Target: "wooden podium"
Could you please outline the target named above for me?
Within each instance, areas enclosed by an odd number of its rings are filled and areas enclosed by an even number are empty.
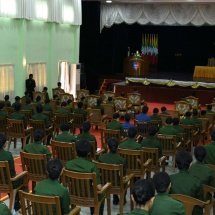
[[[147,56],[142,57],[138,56],[129,56],[124,59],[123,66],[123,72],[124,76],[130,77],[128,76],[135,77],[143,77],[147,76],[149,68],[148,60]]]

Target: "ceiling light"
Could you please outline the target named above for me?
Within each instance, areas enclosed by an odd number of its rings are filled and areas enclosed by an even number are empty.
[[[106,0],[106,3],[112,3],[112,0]]]

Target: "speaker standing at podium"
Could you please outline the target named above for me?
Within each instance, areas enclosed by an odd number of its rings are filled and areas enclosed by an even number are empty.
[[[33,100],[33,91],[35,91],[34,88],[36,87],[36,83],[34,79],[33,78],[33,74],[29,74],[29,79],[26,80],[26,89],[29,93],[30,98],[31,96],[32,102]]]

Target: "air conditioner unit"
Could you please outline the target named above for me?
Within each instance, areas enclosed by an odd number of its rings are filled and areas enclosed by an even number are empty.
[[[81,68],[81,64],[71,64],[70,67],[70,93],[73,94],[74,98],[76,98],[76,91],[80,89],[80,80]]]

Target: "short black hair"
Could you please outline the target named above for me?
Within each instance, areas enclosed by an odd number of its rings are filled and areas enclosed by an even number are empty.
[[[83,130],[84,132],[88,132],[89,131],[91,127],[91,123],[88,121],[87,121],[83,123]]]
[[[198,116],[198,111],[197,110],[193,110],[192,114],[194,115],[192,116]]]
[[[173,122],[171,117],[167,117],[169,118],[166,118],[165,123],[169,125],[173,123],[171,122]]]
[[[215,130],[213,130],[211,134],[211,138],[214,142],[215,140]]]
[[[5,101],[8,101],[9,99],[9,95],[5,95],[5,98],[4,96]]]
[[[142,109],[142,113],[147,113],[149,108],[147,106],[143,106]]]
[[[57,84],[59,88],[61,86],[61,82],[59,82]]]
[[[0,149],[2,149],[3,148],[5,144],[7,139],[6,138],[5,134],[4,133],[0,133]]]
[[[158,128],[157,130],[156,126],[153,125],[148,127],[148,132],[149,136],[152,136],[150,137],[155,136],[155,133],[156,135]]]
[[[178,125],[180,121],[178,117],[174,117],[172,120],[173,125]]]
[[[212,105],[208,104],[210,105],[207,105],[207,110],[212,110]]]
[[[82,96],[81,99],[81,101],[85,100],[85,96]]]
[[[118,112],[113,114],[113,119],[118,119],[120,116]]]
[[[3,109],[5,105],[4,102],[0,102],[0,109]]]
[[[29,91],[26,90],[24,93],[26,97],[27,96],[29,95]]]
[[[91,143],[87,140],[80,140],[76,142],[76,152],[79,157],[87,157],[87,156],[91,151],[92,153],[93,148]]]
[[[188,110],[185,114],[186,117],[190,117],[191,116],[191,112],[189,111]]]
[[[26,104],[30,104],[32,102],[31,98],[27,98],[26,100]]]
[[[161,106],[161,110],[162,112],[167,110],[167,109],[164,105],[162,108]]]
[[[34,76],[33,75],[33,74],[29,74],[29,78]]]
[[[54,159],[50,159],[47,163],[47,171],[49,175],[49,178],[53,180],[57,180],[59,177],[63,168],[63,166],[61,160],[60,160],[56,158],[52,158]]]
[[[67,102],[68,106],[72,101],[72,99],[68,99]]]
[[[159,109],[158,108],[154,108],[153,111],[153,113],[157,114],[159,111]]]
[[[61,131],[69,131],[70,127],[69,123],[62,123],[60,127]]]
[[[35,130],[34,133],[34,141],[36,142],[42,140],[43,137],[44,139],[45,134],[43,130]]]
[[[62,103],[61,101],[61,107],[63,107],[67,106],[67,104],[64,100]]]
[[[191,154],[185,151],[180,151],[182,152],[178,152],[176,155],[176,163],[177,165],[179,170],[188,170],[192,161],[193,161]]]
[[[194,153],[195,157],[197,161],[202,162],[203,162],[206,156],[206,149],[202,146],[197,146],[196,148],[195,146]]]
[[[103,102],[102,101],[101,98],[97,99],[97,105],[99,105]]]
[[[120,95],[122,96],[120,97],[122,97],[126,96],[125,95],[124,91],[123,93],[122,91]]]
[[[130,138],[134,138],[137,134],[137,128],[133,126],[129,128],[128,131],[128,137]]]
[[[19,95],[18,97],[17,95],[15,98],[15,101],[19,101],[20,99]]]
[[[118,149],[119,143],[118,139],[114,137],[110,138],[109,138],[107,142],[107,144],[109,148],[112,153],[116,153],[117,149]]]
[[[38,103],[41,99],[41,96],[39,94],[36,98],[36,100]]]
[[[155,186],[155,188],[158,193],[162,193],[166,192],[166,191],[169,186],[171,182],[170,176],[165,172],[157,172],[159,173],[155,173],[152,180],[153,180],[153,182]]]
[[[205,116],[206,112],[205,110],[201,110],[201,116]]]
[[[131,117],[131,115],[127,113],[124,115],[124,118],[127,123],[128,122],[130,121]]]
[[[145,179],[141,179],[136,181],[133,187],[132,192],[133,197],[137,205],[142,206],[140,205],[145,205],[153,196],[154,198],[155,193],[155,189],[153,183],[150,181]]]
[[[15,110],[18,111],[21,109],[21,104],[19,102],[15,102],[14,107]]]
[[[78,108],[82,108],[83,106],[83,102],[78,102],[77,104]]]
[[[42,113],[43,109],[43,108],[42,104],[38,104],[36,108],[36,112],[38,113]]]
[[[47,91],[48,89],[49,88],[45,87],[44,86],[43,91]]]
[[[138,91],[138,89],[139,88],[135,87],[134,86],[133,91]]]
[[[112,97],[109,96],[108,99],[108,101],[112,101],[113,100]]]
[[[55,94],[53,96],[54,99],[58,98],[58,96],[59,95]]]

